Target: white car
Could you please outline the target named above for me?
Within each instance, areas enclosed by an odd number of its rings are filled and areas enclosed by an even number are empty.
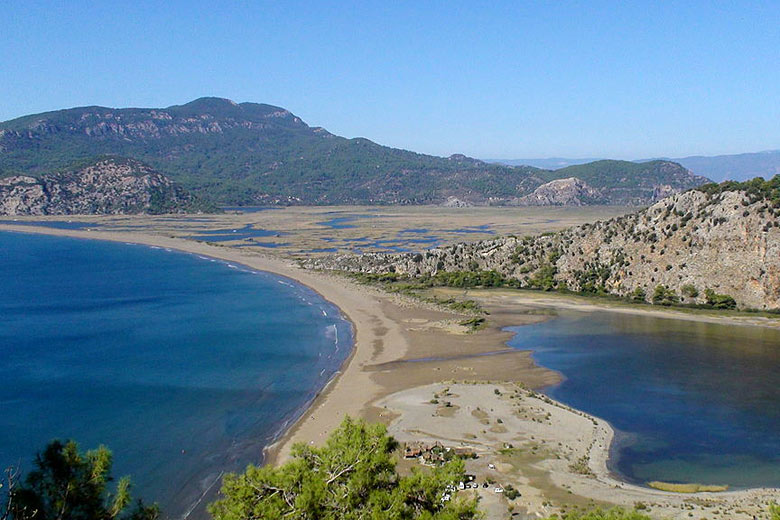
[[[493,463],[489,463],[488,466],[489,469],[493,470],[495,469],[495,465]]]
[[[494,490],[495,493],[503,493],[504,491],[505,490],[501,487],[495,487]]]

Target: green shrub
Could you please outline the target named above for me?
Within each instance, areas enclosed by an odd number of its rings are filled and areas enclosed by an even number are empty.
[[[557,272],[557,268],[551,264],[543,264],[529,281],[530,287],[548,291],[554,289],[556,284],[554,277]]]
[[[712,289],[706,289],[705,292],[706,303],[717,309],[735,309],[737,305],[735,299],[728,295],[715,293]]]
[[[431,278],[435,285],[464,288],[477,287],[499,287],[503,286],[507,283],[507,279],[495,270],[488,271],[441,271]]]
[[[630,299],[635,302],[646,302],[646,291],[641,287],[636,287],[630,296]]]
[[[599,508],[586,512],[573,511],[565,513],[560,520],[653,520],[652,518],[636,510],[628,510],[620,508],[616,508],[605,510]],[[558,520],[558,517],[554,516],[546,520]]]
[[[679,303],[679,298],[674,291],[668,288],[663,285],[658,285],[655,289],[652,298],[652,303],[667,306]]]

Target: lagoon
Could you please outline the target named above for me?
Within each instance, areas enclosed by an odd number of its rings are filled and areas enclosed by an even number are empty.
[[[508,342],[512,347],[532,350],[536,363],[562,373],[564,381],[544,390],[550,397],[608,421],[618,431],[610,459],[610,470],[632,483],[645,484],[650,481],[726,484],[733,489],[753,487],[780,487],[780,331],[768,328],[717,324],[608,312],[583,312],[559,310],[552,319],[534,325],[510,328],[517,334]]]

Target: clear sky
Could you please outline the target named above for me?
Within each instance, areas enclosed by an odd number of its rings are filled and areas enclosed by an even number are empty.
[[[366,137],[383,144],[439,155],[461,153],[480,158],[521,158],[553,156],[631,158],[731,153],[780,148],[780,1],[556,1],[464,2],[452,1],[316,2],[270,1],[64,1],[4,0],[0,17],[0,120],[54,109],[85,105],[163,107],[210,95],[283,106],[310,123],[347,137]]]

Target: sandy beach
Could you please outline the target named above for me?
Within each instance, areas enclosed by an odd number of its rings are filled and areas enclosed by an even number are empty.
[[[529,353],[506,347],[511,334],[502,330],[504,326],[530,324],[546,318],[542,309],[570,305],[612,310],[609,306],[550,297],[523,297],[510,293],[470,293],[486,303],[491,311],[489,327],[475,334],[457,323],[464,317],[355,283],[338,276],[300,269],[293,261],[249,250],[206,243],[152,233],[97,230],[65,230],[27,226],[0,225],[0,231],[13,231],[142,244],[217,258],[290,278],[308,286],[339,307],[355,328],[355,346],[349,359],[300,419],[266,452],[266,463],[278,463],[286,460],[295,442],[320,443],[346,414],[385,422],[399,441],[433,441],[474,447],[481,457],[468,465],[481,479],[489,476],[498,482],[511,483],[521,491],[521,497],[511,502],[498,493],[480,490],[489,518],[505,518],[510,509],[524,512],[530,518],[553,513],[567,507],[601,504],[643,505],[655,515],[672,518],[711,518],[717,510],[727,518],[753,518],[769,500],[780,498],[780,489],[762,489],[717,493],[678,494],[629,485],[614,478],[606,467],[613,430],[607,423],[528,390],[558,382],[559,374],[535,365]],[[722,318],[649,308],[629,310],[685,319],[709,320]],[[728,317],[744,325],[778,326],[776,319]],[[433,395],[446,396],[449,408],[432,404]]]
[[[403,389],[453,378],[522,380],[533,386],[541,386],[556,382],[558,374],[535,366],[528,353],[514,350],[504,344],[511,334],[495,326],[478,334],[468,334],[466,328],[456,324],[463,316],[431,308],[421,307],[412,300],[385,294],[372,288],[354,283],[341,277],[300,269],[294,262],[251,251],[154,234],[104,231],[100,230],[67,230],[28,226],[0,225],[0,230],[139,244],[177,250],[242,264],[248,267],[288,277],[311,288],[339,307],[355,328],[355,343],[352,353],[341,370],[320,394],[310,408],[266,453],[266,461],[272,463],[285,460],[294,442],[317,442],[323,440],[345,415],[360,416],[375,420],[383,418],[384,413],[372,405],[381,396]],[[516,317],[515,324],[530,323],[544,318],[530,314]],[[433,358],[428,362],[406,361]],[[489,352],[495,355],[472,357]]]
[[[413,388],[392,394],[380,401],[380,405],[395,413],[389,432],[401,442],[430,444],[439,442],[446,446],[472,449],[480,457],[466,462],[467,472],[475,475],[478,483],[494,481],[488,488],[480,487],[478,491],[491,517],[501,518],[501,512],[510,509],[524,511],[529,518],[544,517],[567,510],[597,506],[608,507],[616,504],[630,508],[637,506],[660,518],[709,518],[723,514],[725,518],[749,518],[763,513],[766,503],[780,496],[779,489],[758,489],[727,492],[672,493],[629,484],[614,478],[607,466],[609,447],[615,432],[607,422],[579,411],[519,385],[503,382],[485,383],[453,381]],[[520,497],[510,500],[494,491],[495,487],[511,485],[520,491]]]

